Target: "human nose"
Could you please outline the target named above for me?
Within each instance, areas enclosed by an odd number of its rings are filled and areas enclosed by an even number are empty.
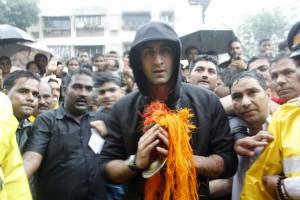
[[[42,97],[39,98],[39,103],[42,104],[44,104],[45,103],[45,99]]]
[[[246,107],[250,105],[251,103],[251,101],[248,96],[244,95],[246,96],[243,96],[242,102],[242,106],[245,106]]]
[[[106,91],[103,96],[103,98],[107,99],[110,98],[111,94],[109,91]]]
[[[162,57],[160,53],[156,53],[154,58],[154,62],[157,64],[161,64],[162,62]]]
[[[30,92],[27,94],[27,99],[26,97],[27,101],[29,101],[33,102],[34,101],[36,97]]]
[[[86,97],[90,95],[91,91],[85,88],[82,88],[80,91],[80,96]]]
[[[205,69],[203,72],[202,70],[201,77],[207,79],[208,77],[208,73]]]
[[[276,82],[278,85],[282,85],[282,84],[286,83],[286,79],[284,75],[279,74],[277,79]]]

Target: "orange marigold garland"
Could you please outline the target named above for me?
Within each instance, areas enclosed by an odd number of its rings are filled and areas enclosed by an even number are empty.
[[[167,160],[165,169],[160,171],[146,181],[145,188],[145,200],[198,200],[196,169],[193,160],[193,151],[190,145],[191,131],[195,126],[191,124],[189,120],[192,116],[192,114],[189,109],[185,108],[175,111],[170,110],[165,104],[158,101],[155,101],[145,108],[144,115],[145,118],[144,123],[144,127],[148,127],[155,123],[156,123],[163,127],[168,133],[169,143]]]

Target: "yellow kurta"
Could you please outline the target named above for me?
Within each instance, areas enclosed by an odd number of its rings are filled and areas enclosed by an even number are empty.
[[[243,188],[241,195],[241,200],[273,200],[272,196],[267,192],[262,180],[265,175],[278,175],[283,173],[288,177],[300,176],[300,106],[295,103],[290,105],[289,103],[279,107],[277,111],[274,113],[271,124],[269,126],[269,132],[273,134],[275,139],[267,147],[257,160],[252,165],[246,173]]]
[[[30,200],[32,199],[26,175],[24,169],[21,156],[19,150],[16,140],[15,132],[18,125],[18,120],[14,117],[12,109],[11,104],[7,96],[0,92],[0,156],[0,176],[1,180],[0,191],[0,200]]]

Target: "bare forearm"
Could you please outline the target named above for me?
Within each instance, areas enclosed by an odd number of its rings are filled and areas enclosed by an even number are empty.
[[[219,197],[224,196],[231,193],[232,187],[232,179],[217,179],[209,182],[210,193],[211,197]]]
[[[43,156],[35,152],[25,152],[23,156],[23,163],[26,174],[28,178],[32,178],[31,177],[38,169],[41,163]]]
[[[229,115],[233,113],[234,113],[232,102],[231,96],[229,95],[227,96],[226,96],[222,98],[220,98],[220,101],[227,115]]]
[[[213,178],[217,178],[223,173],[224,169],[224,161],[222,157],[214,154],[207,157],[202,156],[198,156],[194,155],[194,161],[196,165],[197,171],[200,175],[204,175],[207,177]]]
[[[116,183],[123,183],[127,181],[136,175],[135,173],[130,170],[125,160],[114,160],[109,162],[108,162],[105,167],[105,171],[107,175],[110,180]]]

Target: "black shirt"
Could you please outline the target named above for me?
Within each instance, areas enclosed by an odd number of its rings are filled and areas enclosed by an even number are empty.
[[[37,193],[37,199],[46,200],[94,200],[105,199],[105,195],[103,190],[104,184],[101,174],[100,165],[99,154],[95,154],[88,145],[89,140],[91,136],[91,128],[88,122],[95,120],[93,113],[87,113],[83,115],[79,123],[69,116],[61,105],[60,109],[49,111],[38,116],[33,126],[33,132],[26,145],[25,151],[31,151],[36,152],[42,155],[43,159],[36,176],[37,183],[36,187]]]

